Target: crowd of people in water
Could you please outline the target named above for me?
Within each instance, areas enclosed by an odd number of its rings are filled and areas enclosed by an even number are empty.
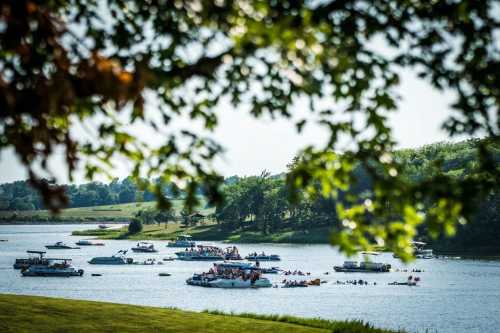
[[[420,277],[410,275],[407,280],[406,282],[399,282],[395,281],[388,284],[391,285],[402,285],[413,286],[417,286],[418,282],[422,281],[421,280]]]
[[[376,282],[370,283],[369,282],[365,280],[360,279],[358,280],[352,280],[342,281],[338,280],[334,283],[337,285],[357,285],[362,286],[373,285],[377,285],[377,283]]]
[[[311,275],[311,273],[309,272],[303,272],[300,270],[294,270],[293,272],[289,270],[287,271],[283,271],[283,274],[287,276],[290,275],[307,276]]]
[[[322,281],[319,279],[314,279],[309,281],[305,280],[299,280],[301,281],[293,280],[289,280],[285,279],[281,282],[283,288],[303,287],[314,286],[319,286],[322,284],[328,282],[326,281]]]
[[[264,251],[260,253],[260,254],[256,252],[250,253],[249,252],[248,257],[267,257],[270,255],[267,255]]]
[[[414,268],[410,270],[408,269],[396,269],[395,272],[404,272],[421,273],[425,271],[422,269],[421,269]]]
[[[302,287],[307,287],[308,285],[307,281],[303,280],[302,281],[290,280],[284,280],[282,288]]]

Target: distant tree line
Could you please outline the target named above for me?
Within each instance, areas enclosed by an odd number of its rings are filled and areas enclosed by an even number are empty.
[[[152,201],[156,200],[156,195],[151,192],[141,190],[132,179],[130,176],[122,180],[116,179],[107,184],[99,182],[94,182],[78,185],[65,185],[65,191],[69,198],[69,207],[83,207],[118,204],[125,203],[147,201]],[[44,209],[43,203],[38,194],[38,192],[31,187],[28,181],[17,181],[0,185],[0,210],[6,210],[15,211]],[[172,187],[164,187],[164,196],[172,196],[173,192]]]

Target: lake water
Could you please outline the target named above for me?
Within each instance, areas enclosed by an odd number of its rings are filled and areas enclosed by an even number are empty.
[[[136,242],[127,240],[105,241],[105,247],[83,247],[78,250],[48,250],[48,257],[72,257],[74,266],[86,270],[83,277],[63,278],[21,277],[20,272],[11,268],[15,258],[26,258],[26,250],[44,250],[44,245],[62,241],[72,244],[82,238],[69,235],[72,231],[97,227],[90,225],[27,225],[11,226],[1,225],[0,238],[9,242],[0,242],[0,293],[38,295],[186,309],[193,310],[215,310],[269,314],[283,314],[330,319],[360,319],[381,327],[403,329],[413,332],[500,332],[500,261],[446,260],[442,259],[418,260],[406,267],[423,269],[420,287],[388,286],[391,281],[404,281],[412,273],[394,272],[382,274],[334,273],[332,266],[342,263],[345,258],[328,245],[260,244],[238,244],[242,256],[254,251],[280,254],[282,262],[262,265],[278,265],[283,269],[311,271],[311,278],[320,278],[329,282],[319,287],[285,289],[279,288],[233,290],[187,286],[185,280],[195,272],[207,271],[212,263],[172,261],[153,266],[126,265],[122,266],[99,266],[86,264],[94,256],[109,256],[122,249],[130,249]],[[130,251],[127,256],[133,257],[137,260],[173,256],[176,249],[166,248],[166,241],[152,241],[161,252],[157,254],[134,254]],[[337,285],[335,280],[364,279],[372,284],[367,286]],[[406,268],[400,262],[389,254],[381,254],[376,260],[391,263],[395,268]],[[280,275],[265,275],[276,283],[286,277]],[[170,272],[172,277],[159,277],[158,272]],[[102,273],[101,277],[93,277],[90,273]],[[215,242],[210,242],[216,245],[229,246]]]

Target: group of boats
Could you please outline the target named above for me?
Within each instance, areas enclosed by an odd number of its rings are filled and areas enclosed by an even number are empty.
[[[67,258],[49,258],[45,257],[46,251],[27,251],[29,255],[29,258],[17,259],[13,265],[14,269],[20,269],[22,276],[58,276],[62,277],[79,276],[83,276],[85,270],[74,268],[71,263],[72,260]]]
[[[185,248],[175,253],[177,260],[186,261],[210,261],[214,263],[207,272],[195,273],[186,280],[187,285],[216,288],[264,288],[273,287],[272,282],[263,275],[283,273],[285,275],[311,275],[307,272],[295,271],[284,271],[277,267],[261,267],[261,262],[281,261],[280,255],[253,252],[244,257],[240,255],[237,246],[222,248],[216,246],[198,245],[193,241],[189,235],[181,235],[176,240],[169,242],[166,246],[170,248]],[[84,270],[72,267],[72,260],[67,258],[48,258],[45,251],[28,251],[28,258],[15,259],[14,269],[20,269],[23,276],[83,276]],[[391,264],[366,260],[364,261],[346,261],[340,266],[333,266],[334,272],[355,273],[386,273],[392,271]],[[163,263],[154,259],[148,259],[142,263],[127,256],[128,250],[121,250],[111,256],[103,256],[91,258],[88,263],[92,265],[124,265],[139,264],[150,265]],[[310,285],[316,286],[326,282],[316,279],[309,281],[299,281],[283,280],[282,284],[284,288],[306,287]],[[154,253],[158,252],[153,243],[139,242],[130,249],[137,253]],[[414,242],[415,254],[418,258],[428,259],[432,254],[432,250],[424,248],[425,243]],[[79,249],[61,242],[44,246],[48,249]],[[105,244],[88,240],[80,240],[74,244],[81,246],[102,246]],[[415,286],[421,279],[413,277],[407,281],[391,283],[397,285],[404,285]],[[169,273],[161,273],[161,276],[169,276]],[[174,260],[170,257],[163,260]],[[248,262],[242,262],[244,258]],[[363,253],[365,255],[374,253]]]
[[[260,278],[260,274],[277,274],[280,269],[275,267],[267,268],[260,267],[259,261],[273,261],[280,260],[279,256],[253,253],[248,255],[246,259],[256,261],[256,263],[229,263],[228,260],[243,260],[235,245],[224,249],[214,246],[196,245],[189,235],[181,235],[175,240],[168,243],[166,247],[185,247],[184,251],[176,252],[177,259],[189,261],[199,260],[204,261],[224,261],[220,268],[251,272],[251,276],[242,283],[237,278],[234,282],[239,286],[246,285],[260,287],[267,285],[266,281]],[[20,269],[23,276],[82,276],[85,271],[73,267],[69,258],[48,258],[45,251],[27,251],[29,257],[16,259],[13,268]],[[121,250],[111,256],[102,256],[91,258],[88,263],[94,265],[122,265],[139,264],[150,265],[163,263],[154,259],[148,259],[143,262],[137,262],[132,258],[126,256],[129,250]],[[79,246],[72,246],[60,241],[53,244],[44,245],[48,250],[67,250],[78,249],[82,246],[102,246],[106,244],[89,240],[80,240],[74,244]],[[137,253],[154,253],[158,252],[153,243],[139,242],[131,250]],[[211,283],[215,286],[222,285],[228,282],[224,278],[223,282]],[[169,257],[163,261],[169,261],[175,258]]]

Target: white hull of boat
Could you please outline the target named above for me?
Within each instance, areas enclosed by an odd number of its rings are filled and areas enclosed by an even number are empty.
[[[268,279],[262,278],[257,280],[252,284],[251,280],[233,279],[218,279],[214,281],[209,282],[211,287],[222,288],[264,288],[273,286]]]

